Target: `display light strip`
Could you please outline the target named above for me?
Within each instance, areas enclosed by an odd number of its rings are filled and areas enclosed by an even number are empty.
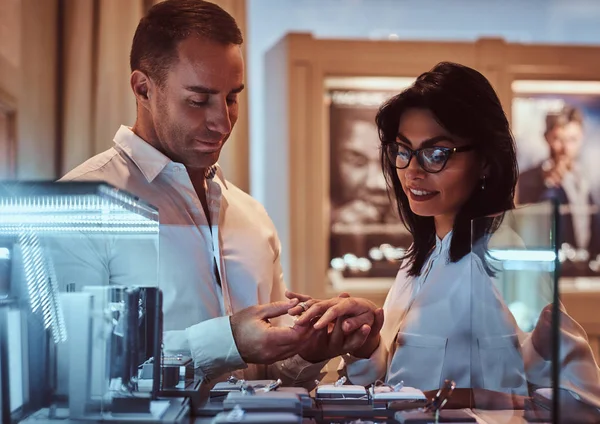
[[[158,225],[153,227],[145,226],[123,226],[123,227],[114,225],[110,226],[102,225],[92,226],[88,223],[82,223],[78,225],[70,223],[69,225],[52,226],[42,225],[29,225],[32,227],[39,233],[69,233],[73,232],[90,233],[101,233],[112,234],[116,233],[121,234],[138,234],[142,233],[147,234],[158,234]],[[0,225],[0,234],[7,235],[14,235],[19,233],[19,229],[18,226],[10,226]]]
[[[10,197],[0,198],[0,210],[3,214],[56,213],[60,213],[80,211],[108,213],[113,212],[122,212],[133,213],[119,205],[112,203],[96,196],[87,195],[83,196],[61,196],[57,197],[43,196],[28,197],[26,198]],[[123,203],[140,209],[140,205],[130,200]],[[152,214],[158,215],[157,211],[151,210]],[[144,208],[144,212],[149,212],[148,208]]]
[[[532,262],[554,262],[556,259],[556,255],[554,251],[548,250],[503,250],[493,249],[488,252],[492,258],[501,261],[509,261]]]
[[[17,234],[22,225],[30,227],[35,227],[37,232],[63,232],[82,231],[86,232],[151,233],[158,233],[158,213],[144,206],[143,212],[151,218],[136,213],[99,197],[87,195],[88,196],[64,196],[58,197],[40,196],[25,198],[0,198],[0,232],[4,233]],[[139,204],[125,196],[120,196],[118,200],[139,208]],[[114,196],[119,193],[109,193]]]

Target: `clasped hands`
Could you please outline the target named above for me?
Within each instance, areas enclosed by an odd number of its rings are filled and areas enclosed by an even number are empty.
[[[368,358],[379,345],[379,333],[383,325],[383,310],[366,299],[351,297],[344,293],[337,297],[325,300],[318,300],[298,293],[286,292],[286,297],[290,300],[252,306],[234,314],[230,318],[233,336],[242,359],[247,363],[269,364],[298,354],[307,361],[315,363],[348,353],[354,356]],[[287,314],[293,316],[295,321],[291,326],[276,326],[270,321]]]

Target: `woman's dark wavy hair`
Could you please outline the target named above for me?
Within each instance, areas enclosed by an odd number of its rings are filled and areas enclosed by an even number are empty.
[[[382,146],[396,142],[400,118],[408,109],[417,108],[429,110],[441,126],[451,134],[466,141],[475,147],[476,154],[487,167],[484,190],[480,189],[481,183],[477,184],[471,196],[458,213],[454,223],[449,255],[452,262],[457,262],[471,251],[472,240],[475,247],[472,251],[482,259],[488,273],[493,274],[485,259],[488,239],[501,223],[504,211],[514,208],[514,196],[518,173],[514,139],[509,128],[509,124],[498,97],[488,80],[478,71],[456,63],[444,62],[438,64],[430,71],[419,76],[413,85],[389,100],[379,109],[376,119]],[[400,216],[413,237],[413,244],[406,254],[410,267],[408,273],[414,276],[419,275],[425,262],[435,245],[436,235],[433,217],[418,216],[411,211],[408,199],[401,186],[395,167],[381,148],[381,163],[391,197],[395,198]],[[475,218],[482,218],[474,222],[472,231],[470,221]],[[484,218],[495,214],[495,218]]]

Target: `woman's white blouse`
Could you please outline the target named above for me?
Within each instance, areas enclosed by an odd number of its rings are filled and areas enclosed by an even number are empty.
[[[434,250],[424,265],[421,275],[416,277],[408,276],[406,267],[400,270],[384,304],[385,321],[381,334],[380,346],[369,359],[359,359],[346,355],[344,360],[348,377],[353,384],[368,385],[381,378],[392,384],[403,381],[405,385],[423,390],[433,390],[441,387],[445,379],[455,380],[457,387],[480,388],[522,395],[527,395],[527,382],[549,388],[551,364],[538,355],[531,342],[531,334],[521,331],[479,258],[473,254],[468,254],[456,263],[449,262],[449,250],[451,238],[450,232],[443,240],[437,239]],[[563,361],[561,372],[561,386],[581,395],[584,400],[600,406],[600,373],[582,328],[564,313],[561,328],[561,357]]]

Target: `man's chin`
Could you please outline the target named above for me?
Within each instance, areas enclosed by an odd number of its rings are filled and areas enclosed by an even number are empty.
[[[189,161],[185,164],[187,168],[192,169],[206,169],[216,164],[219,158],[220,151],[208,154],[199,155],[192,160]]]

